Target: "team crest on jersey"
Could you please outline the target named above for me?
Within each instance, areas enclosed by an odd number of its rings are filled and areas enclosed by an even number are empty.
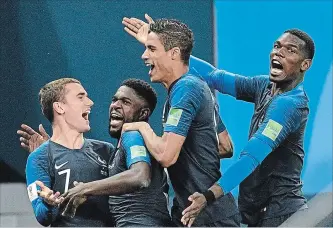
[[[138,157],[147,156],[147,152],[145,147],[143,146],[139,146],[138,145],[130,147],[131,155],[131,159]]]
[[[30,186],[29,184],[27,188],[29,199],[31,202],[36,199],[38,198],[37,187],[36,183],[34,182],[30,184]]]
[[[177,126],[181,117],[183,111],[182,109],[172,108],[171,108],[169,112],[169,116],[168,116],[166,124],[174,126]]]
[[[270,119],[267,124],[262,134],[274,141],[275,141],[281,131],[283,127],[282,125],[275,121],[271,119]]]

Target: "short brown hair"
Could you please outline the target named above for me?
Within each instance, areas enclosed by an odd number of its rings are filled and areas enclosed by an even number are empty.
[[[154,22],[150,24],[150,28],[149,32],[153,32],[157,34],[166,51],[168,51],[175,47],[179,47],[181,54],[181,59],[183,60],[184,64],[189,65],[189,61],[192,50],[194,43],[194,36],[192,30],[185,24],[175,19],[168,19],[162,18],[164,19],[159,19]]]
[[[60,78],[62,79],[55,80],[48,83],[41,88],[39,94],[39,99],[43,115],[52,123],[54,119],[53,110],[53,103],[56,102],[61,101],[63,100],[66,93],[65,89],[65,85],[71,83],[75,83],[82,84],[77,79],[71,78]]]

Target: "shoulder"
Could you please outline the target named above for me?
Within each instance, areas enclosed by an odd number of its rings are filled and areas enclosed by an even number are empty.
[[[184,100],[189,100],[187,99],[194,100],[192,99],[197,100],[205,96],[203,95],[210,92],[210,90],[208,86],[204,81],[197,77],[189,74],[186,75],[179,79],[179,80],[172,89],[170,93],[170,95],[171,99],[175,99],[177,100],[187,98]]]
[[[121,145],[126,148],[129,147],[136,145],[140,145],[144,144],[143,138],[139,131],[126,131],[128,132],[124,132],[121,137]]]
[[[303,111],[308,109],[308,105],[306,101],[307,100],[297,96],[292,96],[280,95],[280,96],[273,100],[269,108],[271,112],[275,112],[279,113],[284,116],[298,116],[302,115]]]
[[[115,149],[114,145],[108,142],[96,140],[94,139],[86,139],[88,138],[84,139],[87,141],[87,146],[91,147],[93,150],[93,151],[97,152],[105,150],[110,153],[114,151],[115,151]]]
[[[191,74],[189,74],[182,76],[182,78],[176,83],[175,87],[181,87],[191,89],[197,89],[202,90],[204,85],[206,85],[208,88],[208,85],[200,78]]]
[[[33,161],[44,160],[48,153],[49,147],[49,140],[45,142],[32,152],[29,154],[28,158],[28,162],[31,161],[29,162]]]
[[[248,76],[239,75],[235,74],[236,79],[236,83],[238,82],[249,83],[251,82],[256,84],[257,85],[263,85],[270,84],[269,76],[268,75],[264,75]]]
[[[258,76],[254,76],[253,79],[257,82],[259,86],[266,86],[271,83],[269,79],[269,76],[267,75],[256,75]]]
[[[283,107],[287,110],[297,109],[308,108],[308,99],[305,93],[301,91],[291,91],[287,92],[278,96],[272,103],[273,104],[279,106],[279,107]]]

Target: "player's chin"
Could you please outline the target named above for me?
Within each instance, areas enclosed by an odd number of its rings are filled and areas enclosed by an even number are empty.
[[[84,133],[90,131],[91,128],[89,124],[85,126],[82,128],[82,133]]]
[[[114,128],[110,127],[109,130],[109,135],[114,138],[119,138],[121,134],[121,128]]]
[[[155,82],[157,82],[155,78],[151,76],[150,77],[150,81],[154,83]]]
[[[269,78],[271,82],[276,83],[278,83],[284,81],[285,77],[286,78],[285,76],[281,74],[282,75],[276,75],[270,74]]]
[[[160,77],[156,74],[152,74],[154,75],[150,75],[150,81],[153,83],[157,83],[161,82],[161,81]]]

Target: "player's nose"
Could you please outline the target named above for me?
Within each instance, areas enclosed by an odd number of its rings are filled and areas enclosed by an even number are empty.
[[[148,59],[148,55],[147,48],[143,53],[141,57],[143,60],[147,60]]]
[[[94,102],[89,98],[87,98],[87,105],[91,107],[92,106],[94,105]]]

